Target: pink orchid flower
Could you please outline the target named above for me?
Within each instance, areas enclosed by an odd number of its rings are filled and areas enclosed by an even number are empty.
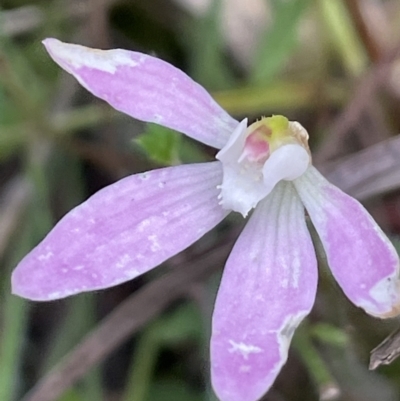
[[[311,164],[307,132],[300,124],[279,116],[264,118],[248,127],[247,120],[239,122],[228,115],[205,90],[181,71],[161,60],[144,54],[119,49],[101,51],[46,38],[44,44],[54,61],[71,74],[88,90],[117,109],[139,120],[157,123],[181,132],[203,143],[219,149],[215,162],[170,167],[133,175],[103,189],[66,215],[39,245],[22,260],[12,275],[13,293],[32,300],[52,300],[83,292],[114,286],[143,274],[186,248],[214,227],[232,210],[245,216],[254,209],[226,264],[213,315],[211,345],[211,370],[213,387],[221,401],[256,401],[270,388],[287,358],[289,345],[294,331],[313,306],[317,287],[317,261],[305,220],[305,207],[321,239],[331,271],[349,300],[370,314],[382,318],[394,316],[399,313],[399,259],[393,246],[361,204],[328,182]]]

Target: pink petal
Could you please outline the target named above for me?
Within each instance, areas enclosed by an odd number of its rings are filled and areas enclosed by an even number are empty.
[[[235,246],[227,262],[215,305],[211,343],[211,362],[213,387],[221,401],[254,401],[259,399],[271,386],[287,358],[289,345],[294,331],[301,321],[310,311],[315,299],[317,283],[317,264],[312,242],[305,223],[303,207],[291,183],[279,183],[270,195],[258,205]]]
[[[109,287],[132,279],[158,265],[167,259],[186,248],[221,221],[227,213],[218,205],[218,194],[217,185],[222,181],[222,170],[219,162],[165,168],[127,177],[103,189],[66,215],[37,247],[20,262],[13,274],[12,280],[13,292],[23,297],[35,300],[49,300],[65,297],[76,293]]]
[[[53,60],[70,73],[90,92],[109,103],[114,108],[142,121],[157,123],[181,132],[199,141],[216,148],[222,148],[228,140],[230,135],[239,123],[228,115],[212,98],[206,90],[177,68],[157,58],[140,53],[118,49],[106,51],[88,48],[78,45],[63,43],[55,39],[45,39],[43,43]]]
[[[380,317],[390,317],[400,313],[399,281],[399,259],[393,246],[376,223],[360,203],[328,182],[313,166],[306,173],[294,182],[300,196],[322,241],[332,273],[348,298],[356,305],[362,308],[369,314]]]

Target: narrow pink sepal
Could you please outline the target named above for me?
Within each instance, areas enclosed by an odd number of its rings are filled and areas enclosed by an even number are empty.
[[[167,259],[186,248],[221,221],[227,214],[218,203],[218,194],[217,185],[222,181],[222,169],[219,162],[188,165],[160,169],[127,177],[103,189],[66,215],[37,247],[23,259],[14,271],[12,278],[13,293],[33,300],[50,300],[65,297],[76,293],[109,287],[132,279],[158,265]]]
[[[382,318],[395,316],[400,313],[399,258],[392,244],[362,205],[357,201],[327,181],[313,166],[306,173],[294,182],[300,196],[320,237],[326,253],[329,266],[335,278],[348,298],[356,305],[364,309],[367,313]]]
[[[315,299],[317,284],[317,264],[312,242],[305,223],[303,207],[291,183],[281,182],[266,199],[260,202],[235,245],[226,264],[214,311],[211,344],[211,366],[212,382],[216,393],[221,401],[256,401],[269,389],[287,358],[290,342],[294,331],[301,321],[310,311]]]
[[[201,142],[219,149],[223,147],[238,124],[238,122],[231,117],[217,104],[206,90],[181,71],[170,64],[159,59],[141,53],[118,49],[112,50],[97,50],[78,45],[64,43],[50,38],[42,41],[53,60],[73,76],[90,92],[109,103],[114,108],[142,121],[157,123],[181,132]]]

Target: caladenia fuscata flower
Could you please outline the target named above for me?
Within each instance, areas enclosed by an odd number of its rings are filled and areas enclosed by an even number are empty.
[[[399,260],[393,246],[361,204],[328,182],[311,164],[307,132],[300,124],[279,116],[264,118],[248,126],[247,121],[238,122],[227,114],[204,89],[175,67],[161,60],[144,54],[122,50],[100,51],[47,38],[44,43],[51,57],[91,92],[117,109],[143,121],[158,123],[218,149],[215,162],[170,167],[133,175],[103,189],[66,215],[39,245],[26,256],[15,269],[12,279],[13,293],[29,299],[46,301],[117,285],[148,271],[190,245],[215,226],[232,211],[247,215],[254,209],[226,263],[213,314],[211,345],[211,373],[213,386],[220,401],[256,401],[269,389],[287,358],[289,345],[294,331],[313,306],[317,287],[317,260],[305,219],[305,208],[320,237],[333,275],[350,301],[373,316],[384,318],[400,313],[399,280]]]

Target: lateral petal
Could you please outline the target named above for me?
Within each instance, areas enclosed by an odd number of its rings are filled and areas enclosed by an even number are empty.
[[[218,194],[217,185],[222,181],[222,170],[219,162],[214,162],[165,168],[135,175],[125,178],[101,190],[69,213],[61,220],[41,243],[24,258],[13,272],[12,281],[13,293],[34,300],[51,300],[82,292],[105,288],[130,280],[151,269],[190,245],[221,221],[228,214],[219,206],[217,198]]]
[[[181,132],[199,141],[216,148],[223,148],[238,123],[217,104],[206,90],[181,71],[170,64],[157,58],[141,53],[119,49],[109,50],[97,50],[78,45],[64,43],[55,39],[50,38],[42,41],[53,60],[73,76],[90,92],[109,103],[112,107],[142,121],[157,123]]]
[[[244,166],[238,161],[242,153],[246,139],[247,119],[243,119],[239,124],[234,131],[226,145],[217,153],[216,158],[222,162],[223,170],[223,178],[221,186],[220,203],[224,209],[237,211],[246,217],[250,210],[256,206],[258,202],[266,196],[270,191],[267,191],[262,183],[262,172],[258,165],[256,166],[248,165]]]
[[[295,329],[311,309],[315,299],[317,284],[317,264],[312,242],[305,223],[304,209],[291,183],[281,181],[266,199],[260,202],[236,243],[226,264],[214,311],[211,344],[211,368],[213,387],[221,401],[256,401],[269,389],[287,358],[290,342]]]
[[[295,186],[307,210],[323,244],[331,271],[346,295],[354,304],[362,308],[369,314],[383,318],[394,316],[400,313],[399,258],[392,244],[362,205],[357,201],[327,181],[312,165],[304,175],[294,181]]]

